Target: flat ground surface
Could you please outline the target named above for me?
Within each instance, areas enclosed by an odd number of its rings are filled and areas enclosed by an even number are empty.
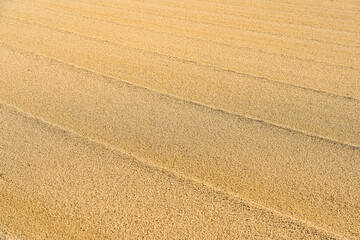
[[[360,2],[356,0],[137,0],[1,0],[0,5],[0,239],[180,239],[360,239]]]

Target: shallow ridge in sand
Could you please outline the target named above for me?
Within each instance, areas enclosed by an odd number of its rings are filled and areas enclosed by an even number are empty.
[[[61,0],[6,0],[0,3],[0,73],[0,232],[24,239],[34,239],[147,238],[302,239],[357,239],[360,235],[360,192],[358,187],[360,180],[360,40],[359,6],[355,1],[241,0],[121,0]]]

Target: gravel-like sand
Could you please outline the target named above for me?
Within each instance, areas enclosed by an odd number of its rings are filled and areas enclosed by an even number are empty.
[[[165,239],[360,239],[360,3],[356,1],[243,0],[76,0],[5,0],[0,2],[0,239]]]

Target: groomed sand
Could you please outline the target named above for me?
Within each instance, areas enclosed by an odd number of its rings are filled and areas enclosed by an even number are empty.
[[[0,239],[136,239],[144,237],[150,239],[360,239],[360,3],[356,1],[244,0],[58,0],[5,0],[0,2]]]

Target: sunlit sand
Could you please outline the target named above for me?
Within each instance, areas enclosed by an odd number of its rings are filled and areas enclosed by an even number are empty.
[[[58,0],[5,0],[0,2],[0,239],[313,239],[360,239],[360,5],[357,1],[243,0]]]

